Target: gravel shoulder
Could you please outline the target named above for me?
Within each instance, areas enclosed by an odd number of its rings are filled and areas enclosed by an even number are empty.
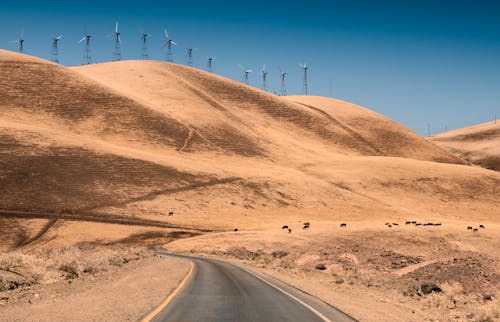
[[[177,286],[187,273],[189,268],[189,262],[185,260],[176,258],[165,258],[156,256],[139,260],[111,270],[77,279],[60,281],[55,283],[37,285],[18,293],[15,303],[3,303],[0,307],[0,321],[138,321],[163,301]]]

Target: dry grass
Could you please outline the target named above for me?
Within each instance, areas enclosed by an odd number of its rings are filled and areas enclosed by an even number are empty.
[[[18,251],[9,252],[0,254],[0,291],[11,291],[20,288],[29,287],[38,284],[46,284],[55,282],[65,279],[73,279],[81,277],[86,274],[94,274],[98,272],[110,270],[114,266],[121,266],[131,261],[138,260],[152,254],[152,252],[143,248],[122,249],[118,248],[101,247],[96,249],[75,247],[61,248],[40,251],[36,250],[25,253]]]

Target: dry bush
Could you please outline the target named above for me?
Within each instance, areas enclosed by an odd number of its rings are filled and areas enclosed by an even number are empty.
[[[0,275],[0,292],[8,290],[10,286],[10,284],[7,280],[3,275]]]
[[[69,263],[62,264],[59,268],[59,270],[70,274],[66,277],[71,278],[76,278],[80,276],[81,276],[83,270],[81,269],[80,264],[77,260],[74,260]]]
[[[113,266],[120,266],[131,261],[146,257],[150,253],[141,248],[124,249],[100,248],[93,248],[70,247],[45,250],[37,250],[26,253],[16,252],[0,253],[0,272],[6,272],[0,275],[0,291],[5,291],[11,288],[12,284],[16,288],[22,286],[44,283],[50,283],[58,281],[62,278],[71,279],[80,277],[86,274],[94,274],[100,271],[105,271],[109,269]]]
[[[10,252],[8,253],[4,253],[0,254],[0,270],[8,271],[21,267],[27,266],[29,261],[30,261],[30,257],[26,255],[20,253],[14,252]]]
[[[448,281],[450,282],[445,282],[440,284],[440,286],[444,293],[447,295],[451,298],[456,295],[464,294],[463,293],[463,287],[460,282],[454,281]]]
[[[12,281],[16,285],[37,284],[41,281],[46,272],[43,262],[36,258],[35,257],[17,252],[1,253],[0,256],[0,271],[7,272],[3,278],[9,289]],[[15,280],[10,276],[14,275]]]

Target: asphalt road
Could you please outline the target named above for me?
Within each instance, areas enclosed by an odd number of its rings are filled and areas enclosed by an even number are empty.
[[[184,286],[164,309],[155,316],[152,321],[186,322],[215,321],[263,321],[267,322],[290,321],[310,322],[321,321],[356,321],[344,313],[311,296],[277,280],[245,267],[217,260],[202,258],[168,254],[164,254],[170,256],[179,256],[191,260],[194,264],[194,270]]]

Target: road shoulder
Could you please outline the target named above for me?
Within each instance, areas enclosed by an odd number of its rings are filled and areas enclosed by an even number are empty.
[[[190,267],[189,261],[177,258],[153,257],[144,262],[129,266],[119,271],[106,272],[89,278],[43,285],[30,291],[26,296],[30,298],[27,302],[0,307],[0,320],[5,321],[113,321],[138,321],[161,304],[164,300],[178,285],[186,275]]]

